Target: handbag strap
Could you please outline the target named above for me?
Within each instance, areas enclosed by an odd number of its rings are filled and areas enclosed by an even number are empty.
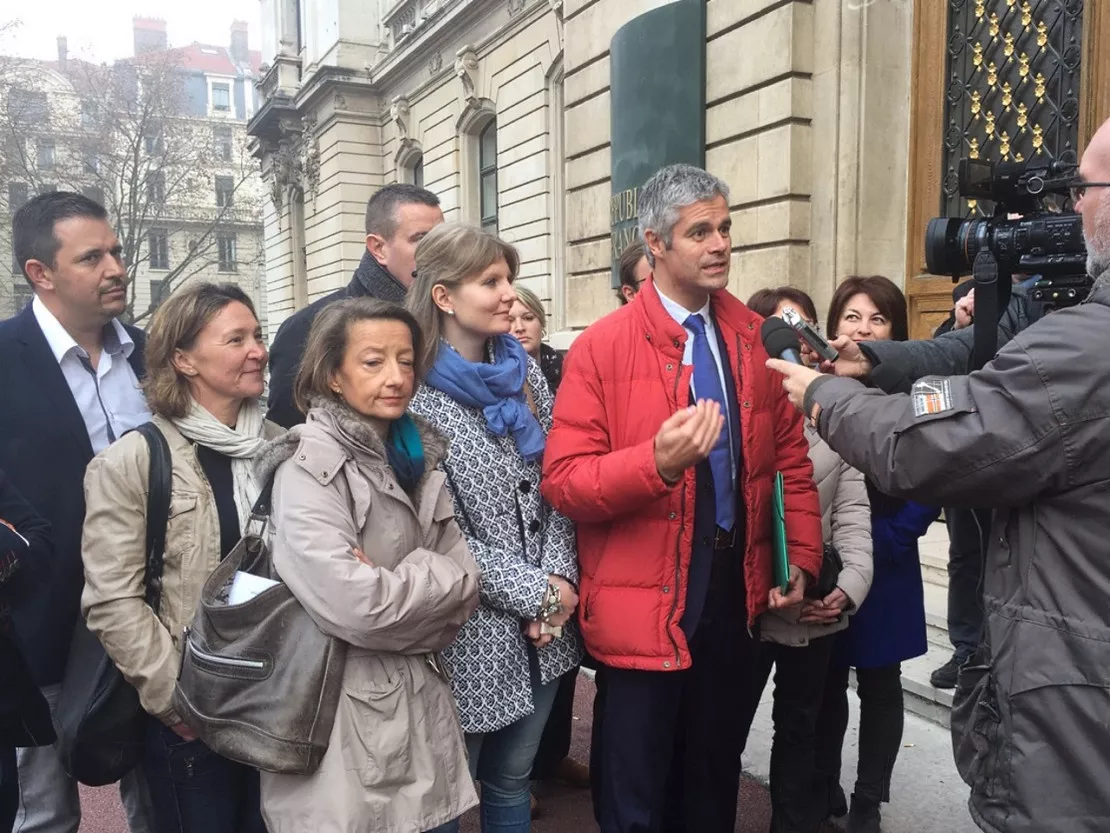
[[[144,436],[149,448],[150,455],[146,520],[146,543],[145,601],[157,615],[159,610],[162,592],[162,582],[167,524],[169,519],[172,485],[172,458],[170,448],[161,430],[152,422],[147,422],[133,429]]]

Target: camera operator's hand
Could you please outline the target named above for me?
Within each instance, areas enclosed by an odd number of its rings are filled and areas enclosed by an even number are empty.
[[[839,353],[838,359],[834,362],[822,362],[820,368],[822,372],[834,374],[838,376],[860,379],[868,378],[872,369],[872,365],[858,345],[846,336],[840,336],[829,343]]]
[[[676,412],[662,424],[654,440],[654,455],[657,468],[662,479],[669,484],[676,483],[688,467],[695,465],[705,459],[719,438],[724,426],[724,417],[717,401],[699,399],[698,404]]]
[[[962,329],[974,323],[974,296],[975,290],[973,287],[967,295],[957,301],[954,308],[954,319],[953,330]]]
[[[811,383],[822,375],[816,370],[778,359],[769,359],[765,365],[770,369],[783,374],[783,387],[792,405],[800,411],[803,407],[805,393]]]

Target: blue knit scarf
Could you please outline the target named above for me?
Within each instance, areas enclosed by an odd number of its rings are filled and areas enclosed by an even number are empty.
[[[493,363],[469,362],[446,343],[440,344],[436,361],[424,381],[466,407],[481,409],[489,432],[499,438],[511,434],[521,455],[528,461],[538,460],[543,455],[545,440],[541,426],[527,405],[524,390],[528,366],[527,352],[511,334],[492,338]]]

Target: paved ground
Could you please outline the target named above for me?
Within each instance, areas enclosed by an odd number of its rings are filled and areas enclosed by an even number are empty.
[[[973,833],[975,829],[966,814],[966,791],[952,764],[947,730],[907,714],[904,745],[895,774],[892,803],[884,811],[884,833]],[[770,696],[769,689],[753,726],[745,759],[746,769],[751,773],[742,784],[736,833],[766,833],[769,827],[769,798],[759,779],[766,779],[771,735],[769,710]],[[596,829],[588,790],[576,790],[544,785],[539,791],[542,812],[533,825],[534,833],[586,833]],[[80,833],[127,833],[116,787],[82,790],[84,817]],[[572,754],[580,760],[587,760],[594,684],[584,677],[579,680]],[[845,787],[850,789],[849,773],[854,771],[856,756],[856,708],[855,704],[845,752]],[[464,818],[462,833],[480,833],[475,812]]]

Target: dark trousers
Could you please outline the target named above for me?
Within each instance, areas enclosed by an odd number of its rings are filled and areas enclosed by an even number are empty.
[[[817,725],[825,692],[830,659],[836,639],[834,635],[813,640],[806,646],[795,647],[766,642],[760,644],[758,665],[751,679],[751,688],[745,709],[753,715],[773,666],[774,670],[773,708],[772,715],[774,731],[770,764],[770,786],[772,809],[771,833],[816,833],[824,819],[819,798],[815,794],[814,775]]]
[[[734,549],[714,552],[704,609],[690,644],[692,668],[674,672],[639,671],[604,667],[602,726],[600,737],[600,826],[603,833],[732,833],[735,825],[742,752],[752,718],[740,704],[757,660],[758,646],[747,630],[740,551]]]
[[[15,746],[0,746],[0,833],[11,833],[19,806],[19,786]]]
[[[948,571],[949,578],[947,623],[950,639],[958,656],[968,658],[977,648],[981,638],[984,616],[982,586],[985,557],[989,541],[991,514],[990,510],[945,508],[945,514],[950,540]]]
[[[533,780],[547,780],[554,774],[554,770],[569,754],[571,746],[574,702],[578,673],[577,668],[565,674],[562,678],[536,754],[531,776]]]
[[[891,776],[901,744],[904,719],[900,664],[885,667],[856,670],[858,695],[860,700],[860,719],[857,772],[853,800],[875,805],[889,801]],[[829,795],[840,781],[842,750],[848,722],[848,668],[832,666],[827,674],[825,692],[816,732],[815,787]]]
[[[601,822],[602,788],[602,739],[607,693],[604,664],[595,663],[595,694],[592,711],[593,716],[592,725],[590,754],[589,758],[591,798],[595,820],[600,828]]]
[[[185,741],[158,721],[152,718],[148,727],[142,763],[148,783],[158,833],[267,833],[260,812],[259,774],[256,770],[219,756],[199,740]]]

